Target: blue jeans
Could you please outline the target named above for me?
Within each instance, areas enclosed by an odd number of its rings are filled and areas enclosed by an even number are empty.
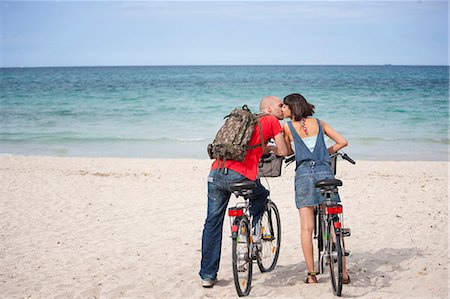
[[[200,271],[199,273],[202,279],[216,279],[219,268],[221,252],[222,235],[224,218],[225,214],[231,194],[229,187],[231,183],[240,182],[248,179],[240,174],[229,169],[225,172],[219,169],[215,169],[210,172],[208,179],[208,200],[207,217],[204,226],[202,238],[202,255]],[[253,217],[252,225],[254,226],[261,216],[267,202],[268,192],[261,184],[259,178],[255,181],[257,185],[254,189],[250,199],[252,203],[250,212]]]

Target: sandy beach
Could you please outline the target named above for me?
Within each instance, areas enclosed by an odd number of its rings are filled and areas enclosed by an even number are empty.
[[[0,166],[1,191],[0,210],[1,227],[0,276],[0,298],[236,298],[231,269],[231,246],[229,222],[225,219],[221,264],[218,284],[211,289],[202,289],[198,275],[200,256],[201,234],[206,213],[206,181],[210,164],[210,160],[194,160],[38,157],[2,156]],[[340,191],[345,213],[344,225],[352,229],[352,236],[346,240],[346,248],[352,252],[347,261],[352,283],[343,288],[343,298],[448,298],[449,281],[448,216],[448,162],[386,161],[358,161],[355,166],[340,161],[337,177],[343,180],[344,184]],[[317,285],[307,285],[302,282],[306,270],[300,245],[298,212],[295,207],[293,186],[294,166],[290,165],[284,171],[282,177],[269,179],[272,200],[278,205],[281,214],[282,246],[278,265],[273,272],[261,274],[255,266],[251,297],[284,298],[333,298],[328,275],[321,275]],[[236,203],[236,198],[232,197],[229,204]]]

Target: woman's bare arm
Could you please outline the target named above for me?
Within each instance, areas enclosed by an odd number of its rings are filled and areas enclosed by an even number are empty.
[[[348,143],[346,139],[339,133],[322,120],[321,123],[325,134],[335,142],[335,144],[331,146],[328,150],[329,154],[332,154],[336,152],[344,147],[348,145]]]
[[[287,155],[291,155],[295,152],[292,150],[291,141],[292,141],[291,138],[292,135],[291,135],[289,127],[287,123],[284,123],[283,126],[284,133],[284,137],[288,152]]]

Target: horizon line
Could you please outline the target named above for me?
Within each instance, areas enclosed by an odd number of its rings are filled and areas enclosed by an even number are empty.
[[[108,67],[204,67],[231,66],[390,66],[394,67],[399,66],[424,66],[422,67],[430,66],[449,67],[450,65],[438,64],[393,64],[387,63],[385,64],[172,64],[166,64],[132,65],[133,64],[127,65],[77,65],[55,66],[0,66],[0,69],[25,68],[78,68],[95,67],[99,68],[103,67],[107,68]]]

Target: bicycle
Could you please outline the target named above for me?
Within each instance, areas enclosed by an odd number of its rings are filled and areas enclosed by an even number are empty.
[[[318,253],[318,274],[324,273],[324,264],[329,266],[330,271],[330,275],[333,292],[336,296],[341,296],[343,283],[343,259],[351,253],[345,250],[344,237],[349,237],[351,234],[350,228],[342,228],[343,210],[343,206],[331,200],[331,195],[338,192],[338,187],[343,185],[342,181],[337,179],[328,179],[319,181],[314,184],[325,198],[321,205],[315,207],[314,214],[314,238],[317,239]],[[353,164],[356,163],[347,154],[338,152],[330,156],[332,160],[332,171],[336,175],[337,159],[339,156]]]
[[[280,215],[277,207],[268,196],[268,201],[260,218],[257,222],[254,228],[252,228],[252,217],[250,213],[251,202],[249,199],[252,193],[252,190],[256,185],[255,181],[245,181],[237,183],[231,184],[230,189],[236,197],[243,197],[245,202],[238,202],[236,206],[228,208],[228,214],[230,218],[232,245],[232,265],[235,287],[239,297],[249,295],[251,290],[251,286],[253,271],[253,262],[256,261],[261,272],[268,272],[273,270],[276,266],[280,251],[281,237],[281,230]]]

